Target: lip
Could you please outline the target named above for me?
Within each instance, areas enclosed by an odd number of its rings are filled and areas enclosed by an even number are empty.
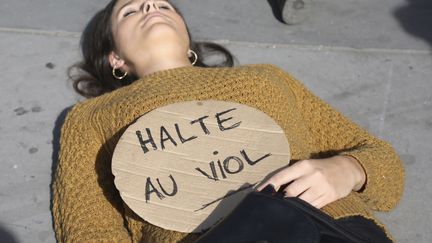
[[[151,19],[155,17],[161,17],[165,19],[164,16],[165,18],[165,16],[157,12],[156,12],[146,15],[142,21],[142,26],[143,26]]]

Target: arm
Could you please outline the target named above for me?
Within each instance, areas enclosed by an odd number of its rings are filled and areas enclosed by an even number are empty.
[[[131,242],[128,233],[123,223],[123,218],[121,214],[121,203],[118,198],[117,193],[112,182],[110,158],[100,151],[102,146],[92,128],[89,119],[81,113],[76,112],[76,106],[69,113],[62,128],[60,144],[59,162],[52,187],[53,193],[52,209],[57,242]]]
[[[292,90],[296,98],[301,113],[306,124],[315,140],[318,149],[317,153],[322,152],[327,152],[343,156],[348,156],[354,158],[364,170],[366,176],[363,188],[357,193],[371,209],[378,210],[387,211],[395,207],[402,195],[404,184],[404,170],[401,162],[398,156],[389,144],[370,135],[364,130],[342,115],[309,91],[300,83],[288,74],[279,69],[275,70],[284,80]],[[358,185],[356,189],[360,189]]]

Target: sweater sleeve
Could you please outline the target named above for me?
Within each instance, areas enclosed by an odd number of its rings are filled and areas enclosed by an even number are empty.
[[[364,170],[366,175],[366,182],[362,189],[358,192],[352,192],[358,194],[361,199],[373,210],[388,211],[395,207],[402,197],[404,185],[404,169],[401,161],[399,157],[395,152],[391,145],[369,134],[363,129],[345,117],[319,98],[311,93],[306,87],[291,76],[279,69],[280,74],[291,89],[296,98],[300,112],[306,125],[316,142],[318,149],[317,153],[352,156],[360,163]]]
[[[69,113],[62,128],[60,143],[59,161],[52,186],[53,196],[52,208],[55,232],[58,242],[131,242],[128,232],[124,226],[122,214],[122,206],[118,199],[117,192],[112,182],[110,159],[104,153],[98,136],[96,136],[89,119],[77,110],[76,105]]]

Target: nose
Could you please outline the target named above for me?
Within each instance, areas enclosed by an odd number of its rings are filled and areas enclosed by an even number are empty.
[[[156,1],[149,0],[145,2],[143,7],[143,11],[145,14],[151,12],[152,12],[159,9],[158,5],[154,2]]]

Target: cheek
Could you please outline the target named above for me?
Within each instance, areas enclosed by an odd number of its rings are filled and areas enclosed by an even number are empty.
[[[123,24],[118,25],[114,33],[114,40],[116,44],[117,50],[119,50],[121,54],[125,54],[127,55],[130,51],[130,49],[134,50],[133,49],[135,45],[134,40],[138,39],[133,36],[137,34],[135,32],[131,24],[125,23],[121,23]]]
[[[189,46],[190,42],[189,35],[187,30],[186,25],[182,18],[180,17],[179,16],[177,20],[176,20],[178,28],[179,33],[182,37],[182,38]]]

